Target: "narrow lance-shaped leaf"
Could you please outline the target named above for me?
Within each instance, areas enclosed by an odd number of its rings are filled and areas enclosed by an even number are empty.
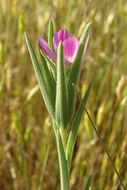
[[[68,119],[68,99],[67,88],[65,75],[64,64],[63,51],[63,47],[62,42],[60,42],[58,47],[57,60],[57,79],[56,96],[56,113],[55,113],[57,124],[63,126],[61,127],[66,127],[66,126]]]
[[[54,31],[53,26],[52,20],[50,20],[49,24],[49,28],[48,39],[48,43],[50,48],[54,51],[53,42]]]
[[[56,73],[56,65],[47,55],[46,56],[42,50],[41,52],[42,54],[48,63],[53,72]]]
[[[49,72],[49,68],[46,61],[44,57],[40,51],[40,47],[39,49],[39,53],[41,65],[43,72],[43,74],[45,81],[47,89],[52,99],[52,101],[55,108],[55,101],[56,91],[56,87],[55,80],[53,80],[53,76],[52,78],[50,71]]]
[[[74,147],[77,135],[77,134],[80,124],[85,108],[90,92],[91,86],[90,84],[85,94],[81,104],[79,107],[75,117],[72,123],[71,130],[68,140],[67,145],[66,152],[66,156],[68,167],[68,172],[70,169],[71,161]]]
[[[55,114],[54,107],[51,96],[50,95],[48,92],[45,81],[44,80],[40,67],[39,63],[36,56],[30,41],[29,40],[28,36],[25,33],[25,37],[27,45],[30,55],[33,65],[35,72],[40,88],[44,101],[49,112],[52,117],[54,118]]]
[[[92,185],[92,175],[90,175],[85,186],[85,189],[83,190],[90,190]]]
[[[56,133],[57,146],[58,154],[59,162],[60,170],[61,186],[61,190],[70,190],[69,183],[69,176],[67,166],[67,162],[65,157],[65,153],[63,148],[62,141],[59,131],[58,129]]]
[[[68,89],[69,105],[69,116],[70,118],[68,119],[71,119],[75,107],[76,93],[72,84],[75,84],[73,85],[78,86],[81,70],[82,61],[85,45],[87,41],[88,35],[90,30],[91,24],[89,24],[91,23],[87,24],[84,30],[80,39],[80,44],[77,54],[76,58],[72,66],[72,68],[70,72],[68,83]]]

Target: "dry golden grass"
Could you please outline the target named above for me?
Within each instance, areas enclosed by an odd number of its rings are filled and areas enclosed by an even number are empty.
[[[92,20],[92,26],[89,44],[83,66],[80,85],[81,93],[84,92],[89,83],[92,83],[92,89],[87,107],[98,128],[99,133],[104,140],[119,172],[124,184],[127,188],[127,95],[127,14],[127,2],[124,0],[87,0],[83,1],[65,0],[42,0],[1,0],[0,3],[0,189],[5,190],[53,190],[60,189],[59,180],[59,172],[56,148],[56,144],[50,120],[42,99],[25,43],[23,32],[27,31],[35,48],[37,49],[37,39],[39,36],[47,39],[47,32],[49,19],[52,18],[56,31],[61,28],[66,28],[79,37],[84,25]],[[119,181],[103,149],[103,147],[98,140],[86,115],[85,114],[81,125],[76,145],[71,172],[71,184],[73,190],[83,189],[88,176],[91,172],[93,175],[93,190],[121,190]]]

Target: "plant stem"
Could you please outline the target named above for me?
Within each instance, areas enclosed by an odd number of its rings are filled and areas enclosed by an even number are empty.
[[[63,126],[62,125],[60,129],[62,129],[60,131],[62,139],[62,140],[64,151],[65,153],[66,149],[67,137],[67,132],[65,127]]]
[[[53,126],[56,138],[57,145],[57,149],[59,161],[60,174],[61,190],[70,190],[69,177],[68,169],[67,166],[67,162],[65,156],[65,154],[62,141],[61,136],[59,130],[55,121],[53,121]]]

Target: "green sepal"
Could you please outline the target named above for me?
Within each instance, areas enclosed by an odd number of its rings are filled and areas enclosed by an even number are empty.
[[[51,96],[54,107],[55,107],[55,103],[56,91],[56,83],[54,79],[53,78],[52,74],[49,69],[48,65],[43,55],[40,51],[40,49],[39,47],[41,46],[37,47],[39,48],[39,53],[41,66],[42,67],[43,75],[45,80],[46,86],[48,91]]]
[[[92,175],[90,175],[86,183],[84,190],[90,190],[92,185]]]
[[[70,116],[69,120],[71,119],[74,111],[76,98],[76,93],[74,88],[73,85],[77,87],[78,85],[81,72],[82,61],[84,50],[88,35],[90,30],[91,24],[89,24],[91,23],[87,24],[84,30],[80,39],[80,44],[77,54],[76,58],[73,64],[72,65],[72,69],[71,69],[68,81],[68,89],[69,105],[69,118]]]
[[[80,124],[85,108],[90,92],[91,88],[91,86],[90,84],[85,94],[81,104],[79,107],[75,117],[72,123],[71,129],[68,140],[67,145],[66,152],[66,156],[68,168],[68,172],[70,169],[71,161],[74,147],[77,135],[77,134]]]
[[[48,39],[48,43],[50,48],[54,51],[53,43],[53,39],[54,33],[53,24],[52,20],[50,20],[49,25]]]
[[[68,120],[69,111],[68,104],[68,100],[67,87],[65,73],[64,61],[63,48],[62,42],[60,42],[58,46],[57,59],[57,78],[56,95],[56,102],[55,115],[58,126],[61,126],[65,128],[67,124]]]
[[[44,101],[48,110],[48,111],[53,118],[55,117],[55,108],[53,104],[52,97],[51,99],[51,94],[49,94],[49,93],[46,86],[45,80],[44,80],[42,72],[38,61],[35,53],[31,43],[27,35],[28,34],[25,34],[25,38],[26,42],[30,55],[32,62],[34,68],[38,83],[39,83],[39,85]]]

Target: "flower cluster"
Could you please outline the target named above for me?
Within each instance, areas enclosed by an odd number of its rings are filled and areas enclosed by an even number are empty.
[[[65,65],[71,65],[74,61],[76,57],[77,53],[80,43],[76,37],[72,34],[69,34],[67,30],[66,29],[62,29],[60,30],[54,34],[53,39],[53,45],[54,51],[50,48],[48,44],[44,39],[40,38],[38,38],[38,41],[42,49],[47,56],[55,62],[56,62],[57,58],[57,51],[59,42],[62,41],[62,42],[64,49],[64,61]],[[88,43],[89,36],[88,36],[85,46],[84,52],[85,51]]]

